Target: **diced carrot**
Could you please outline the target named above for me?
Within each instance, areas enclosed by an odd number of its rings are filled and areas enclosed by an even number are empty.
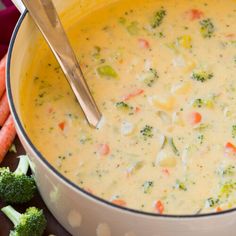
[[[3,126],[4,123],[8,117],[10,113],[10,109],[8,103],[7,95],[6,92],[5,92],[0,101],[0,126]]]
[[[159,200],[155,203],[155,208],[159,214],[163,214],[164,210],[164,206],[162,202]]]
[[[216,212],[221,212],[222,210],[222,208],[218,207],[216,208]]]
[[[52,107],[49,107],[48,110],[49,115],[50,114],[54,111]]]
[[[225,145],[226,151],[229,151],[235,154],[236,154],[236,146],[233,144],[229,142],[228,141]]]
[[[135,110],[136,113],[138,113],[142,110],[141,109],[140,107],[136,107]]]
[[[150,46],[149,42],[145,39],[138,39],[139,44],[141,48],[145,49],[149,49],[150,47]]]
[[[6,61],[6,55],[0,62],[0,96],[1,98],[4,93],[5,89],[5,77]]]
[[[108,144],[101,144],[99,148],[99,154],[105,156],[103,155],[108,155],[110,152],[110,148]]]
[[[201,114],[198,112],[191,112],[189,116],[189,121],[191,125],[195,125],[201,122],[202,118]]]
[[[188,17],[189,15],[190,20],[193,20],[191,21],[196,20],[197,20],[203,17],[204,15],[205,14],[201,11],[197,9],[191,9],[191,10],[187,12]]]
[[[16,132],[13,119],[11,115],[9,115],[6,121],[0,131],[0,162],[1,162],[11,146],[13,142],[16,135]]]
[[[112,201],[113,204],[118,205],[124,207],[128,204],[123,200],[121,199],[116,199]]]
[[[94,194],[92,190],[89,188],[85,188],[84,190],[91,194]]]
[[[167,168],[163,168],[162,171],[162,173],[166,175],[167,176],[171,175],[170,174],[169,170]]]
[[[226,37],[231,39],[235,37],[235,34],[233,33],[229,33],[231,34],[227,34]]]
[[[58,126],[62,131],[65,129],[66,122],[64,121],[63,121],[59,123]]]
[[[137,89],[137,90],[123,97],[123,100],[126,101],[130,100],[130,99],[135,97],[144,93],[144,90],[142,89]]]

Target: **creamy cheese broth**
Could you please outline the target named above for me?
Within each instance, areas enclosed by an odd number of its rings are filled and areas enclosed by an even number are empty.
[[[38,149],[60,172],[79,186],[95,195],[119,205],[144,211],[166,214],[195,214],[225,210],[236,206],[236,77],[236,1],[232,0],[177,0],[150,0],[146,1],[118,1],[81,18],[68,29],[68,34],[92,93],[104,117],[98,130],[89,127],[72,92],[51,52],[43,42],[35,50],[35,58],[33,64],[24,77],[21,96],[21,108],[25,129]]]

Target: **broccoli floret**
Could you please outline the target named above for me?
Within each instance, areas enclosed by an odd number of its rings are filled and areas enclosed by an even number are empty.
[[[199,22],[201,27],[200,30],[201,33],[204,38],[210,38],[212,37],[214,32],[215,32],[215,28],[213,23],[212,23],[211,19],[207,18],[209,19],[205,19]]]
[[[20,160],[17,168],[15,172],[11,172],[8,167],[6,167],[0,168],[0,196],[5,202],[12,203],[23,203],[28,201],[32,199],[36,190],[36,185],[33,177],[29,176],[26,175],[27,172],[29,167],[29,161],[27,156],[20,156]]]
[[[213,78],[213,74],[206,71],[195,71],[197,72],[193,72],[191,77],[192,79],[200,82],[204,82]]]
[[[232,125],[232,137],[235,138],[236,138],[236,125]]]
[[[153,136],[153,127],[152,127],[148,125],[146,125],[140,132],[146,139],[147,137],[152,138]]]
[[[207,199],[205,204],[206,204],[207,207],[214,207],[219,203],[219,199],[217,198],[215,199],[211,197]]]
[[[178,189],[183,191],[187,191],[187,187],[186,187],[185,183],[178,180],[177,179],[174,187],[176,189]]]
[[[130,107],[128,104],[122,101],[121,102],[117,102],[116,105],[117,108],[126,109],[128,110]]]
[[[159,76],[156,69],[152,68],[149,69],[149,70],[142,74],[142,77],[141,75],[140,80],[144,82],[148,87],[152,87],[157,80],[158,80]]]
[[[195,99],[193,103],[193,107],[195,107],[196,109],[196,107],[200,108],[203,107],[204,103],[204,100],[200,98],[196,99]]]
[[[150,193],[152,188],[153,188],[154,184],[154,182],[152,181],[145,181],[143,185],[142,184],[143,190],[143,192],[146,194]]]
[[[21,214],[14,209],[14,208],[10,206],[7,206],[1,209],[4,214],[11,220],[14,225],[14,230],[10,232],[10,236],[41,236],[43,233],[46,227],[46,219],[44,215],[42,210],[40,210],[35,207],[31,207],[27,209],[25,213]]]
[[[162,24],[160,23],[162,23],[165,16],[166,16],[166,12],[163,8],[163,6],[159,11],[155,12],[151,21],[151,26],[152,28],[156,28]]]

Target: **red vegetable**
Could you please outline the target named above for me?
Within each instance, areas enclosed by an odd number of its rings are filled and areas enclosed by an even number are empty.
[[[158,200],[155,205],[155,208],[159,214],[163,214],[164,210],[164,206],[162,202],[159,200]]]
[[[4,93],[5,89],[5,76],[6,60],[6,55],[0,62],[0,96],[1,98]]]
[[[144,93],[144,90],[142,89],[137,89],[137,90],[123,97],[123,100],[126,101],[130,100],[131,98],[135,97]]]
[[[197,9],[192,9],[188,12],[187,13],[189,16],[190,20],[191,20],[194,21],[192,20],[197,20],[203,17],[204,15],[205,14],[201,11]]]
[[[110,148],[108,144],[101,144],[99,148],[99,154],[105,156],[103,155],[108,155],[110,152]]]
[[[8,104],[8,100],[7,98],[6,91],[1,98],[0,101],[0,126],[3,126],[4,123],[8,117],[10,113],[10,109]]]
[[[236,146],[233,144],[229,142],[228,141],[225,145],[226,151],[229,151],[236,154]]]
[[[16,133],[16,132],[13,119],[11,115],[9,115],[8,118],[4,124],[0,131],[0,162],[1,162],[8,151],[14,140]]]
[[[116,199],[112,201],[113,204],[118,205],[124,207],[127,205],[125,201],[121,199]]]
[[[190,112],[189,119],[191,125],[195,125],[201,122],[202,118],[201,114],[198,112],[192,112],[191,114]]]
[[[62,131],[64,130],[66,123],[67,122],[63,121],[59,123],[58,126]]]
[[[144,39],[138,39],[139,44],[141,48],[146,49],[150,48],[150,45],[148,41]]]

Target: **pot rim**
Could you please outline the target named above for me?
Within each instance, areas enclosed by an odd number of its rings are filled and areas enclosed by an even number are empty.
[[[63,175],[54,167],[50,164],[47,160],[34,145],[31,141],[26,132],[21,122],[15,107],[12,94],[11,85],[10,73],[11,69],[11,61],[12,53],[14,49],[14,46],[20,27],[29,11],[25,10],[21,15],[16,25],[11,38],[8,50],[6,70],[6,86],[11,112],[18,127],[21,134],[35,153],[46,166],[57,176],[65,182],[71,187],[78,192],[81,192],[99,203],[102,203],[108,206],[113,208],[122,210],[126,212],[136,214],[137,216],[141,216],[156,217],[166,219],[164,218],[174,219],[178,218],[181,219],[186,218],[184,219],[200,218],[214,216],[221,216],[225,214],[235,212],[236,208],[233,208],[225,211],[191,215],[183,214],[184,215],[161,214],[141,211],[134,209],[123,207],[116,205],[108,201],[90,193],[81,188],[73,182]]]

